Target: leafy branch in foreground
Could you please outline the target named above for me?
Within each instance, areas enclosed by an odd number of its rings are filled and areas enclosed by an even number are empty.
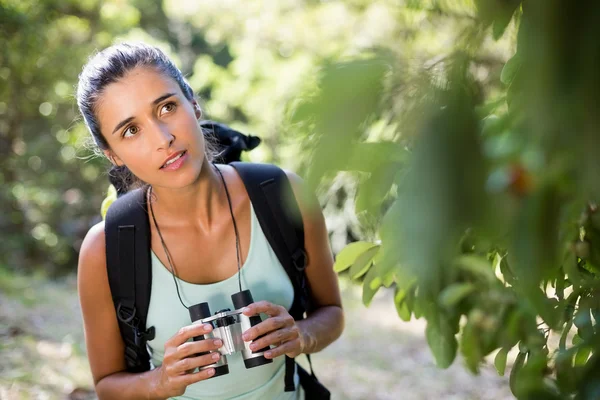
[[[476,373],[488,355],[496,352],[494,363],[499,374],[505,374],[510,349],[519,349],[510,372],[510,386],[516,397],[527,399],[597,398],[600,392],[600,326],[600,213],[596,204],[600,197],[599,116],[590,109],[600,103],[600,49],[592,38],[599,37],[600,5],[553,0],[506,1],[478,0],[476,16],[454,50],[432,70],[422,68],[428,84],[418,86],[419,96],[408,97],[396,84],[405,73],[400,63],[381,49],[356,60],[333,62],[323,68],[318,92],[296,108],[291,122],[311,131],[310,140],[316,143],[307,180],[315,186],[330,181],[338,171],[349,171],[359,180],[355,209],[364,221],[376,221],[376,240],[351,243],[337,255],[335,270],[361,283],[366,306],[381,287],[393,289],[395,306],[401,319],[423,318],[427,321],[426,338],[439,367],[449,367],[460,351],[469,370]],[[515,55],[506,64],[493,91],[481,86],[473,71],[479,48],[489,34],[495,39],[502,37],[513,20],[518,29]],[[385,140],[369,135],[369,127],[381,122],[395,132]],[[396,104],[401,104],[411,112],[397,113]],[[415,8],[428,2],[411,1]]]

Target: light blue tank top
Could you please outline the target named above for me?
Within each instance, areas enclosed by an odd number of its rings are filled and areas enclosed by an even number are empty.
[[[303,392],[298,383],[298,374],[295,374],[296,392],[284,392],[285,356],[275,358],[272,363],[249,369],[245,368],[241,354],[238,352],[227,356],[230,374],[213,378],[188,386],[184,395],[175,399],[188,400],[219,400],[224,399],[247,400],[261,399],[290,400],[300,400],[304,398]],[[251,205],[251,233],[250,246],[247,258],[241,270],[242,289],[250,289],[255,301],[265,300],[290,309],[294,295],[292,283],[267,240]],[[171,274],[152,251],[152,281],[151,296],[146,326],[154,326],[156,331],[155,338],[147,343],[152,353],[152,363],[156,368],[162,364],[164,345],[180,328],[191,323],[188,310],[180,303]],[[211,313],[226,308],[234,309],[230,295],[239,291],[238,276],[235,274],[229,278],[212,284],[193,284],[177,279],[182,300],[187,306],[208,301]],[[202,249],[197,253],[201,257]]]

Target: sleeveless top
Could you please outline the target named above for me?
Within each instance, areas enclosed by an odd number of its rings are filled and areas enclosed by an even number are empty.
[[[284,392],[285,356],[279,356],[271,363],[249,369],[245,368],[241,352],[227,355],[229,374],[224,375],[198,382],[187,387],[184,395],[174,399],[189,400],[216,400],[227,399],[244,400],[265,399],[288,400],[300,400],[305,397],[299,385],[297,372],[295,376],[296,392]],[[254,210],[251,205],[251,233],[250,246],[247,258],[240,271],[243,290],[250,288],[254,301],[265,300],[282,306],[289,310],[292,304],[294,293],[292,283],[264,235]],[[147,320],[147,326],[155,326],[155,338],[147,342],[152,354],[152,363],[155,368],[162,364],[165,342],[175,334],[181,327],[192,324],[188,311],[180,302],[171,273],[152,251],[152,282],[151,295]],[[239,291],[238,273],[224,280],[210,284],[193,284],[176,278],[182,300],[188,306],[207,301],[212,314],[224,308],[234,309],[230,296]],[[197,249],[200,258],[203,250]]]

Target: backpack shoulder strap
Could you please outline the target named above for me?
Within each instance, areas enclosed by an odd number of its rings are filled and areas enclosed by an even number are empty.
[[[304,313],[308,309],[310,298],[309,289],[306,283],[305,270],[308,261],[304,244],[304,230],[301,213],[288,178],[283,170],[273,165],[253,163],[235,162],[229,164],[237,170],[243,181],[262,229],[267,239],[292,282],[294,289],[294,300],[289,314],[298,321],[304,318]],[[295,360],[286,356],[285,387],[286,392],[295,391],[294,377]]]
[[[106,215],[105,226],[107,269],[109,284],[121,334],[125,345],[125,356],[128,372],[142,372],[150,369],[150,357],[146,347],[146,341],[154,338],[154,328],[146,329],[146,319],[149,305],[151,285],[150,240],[150,231],[147,210],[146,191],[142,189],[136,189],[118,198],[109,208]]]
[[[305,276],[305,270],[307,263],[307,257],[304,245],[304,230],[301,213],[288,178],[284,171],[276,166],[268,164],[233,162],[231,165],[237,170],[243,181],[262,229],[270,244],[289,277],[294,287],[294,300],[291,310],[297,315],[291,314],[296,319],[302,319],[309,299]]]

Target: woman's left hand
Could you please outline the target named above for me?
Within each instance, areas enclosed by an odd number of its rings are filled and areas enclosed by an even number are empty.
[[[275,347],[265,352],[265,357],[271,359],[285,354],[290,357],[293,358],[302,353],[304,348],[304,339],[296,322],[284,307],[265,301],[260,301],[249,305],[244,309],[243,314],[250,317],[262,313],[268,314],[269,318],[245,331],[242,337],[246,342],[253,341],[250,346],[251,350],[255,351],[273,345]]]

